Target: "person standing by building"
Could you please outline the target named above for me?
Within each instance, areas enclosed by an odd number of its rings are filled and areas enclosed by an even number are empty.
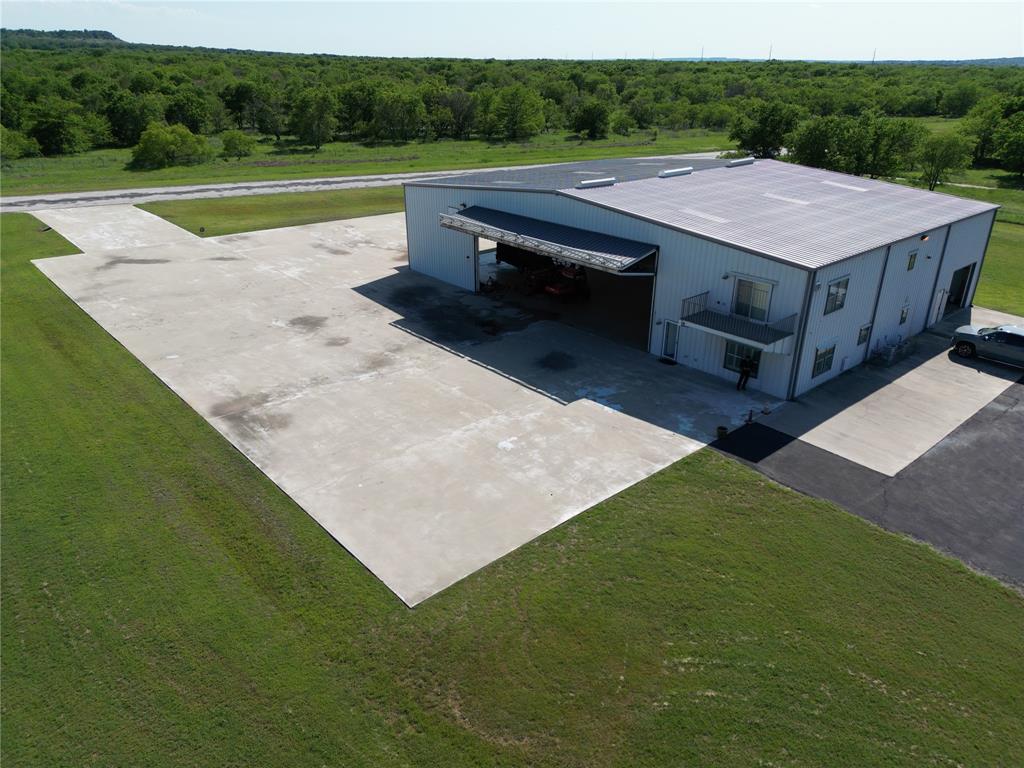
[[[739,364],[739,379],[737,383],[737,390],[745,390],[748,381],[753,371],[753,361],[750,354],[744,355]]]

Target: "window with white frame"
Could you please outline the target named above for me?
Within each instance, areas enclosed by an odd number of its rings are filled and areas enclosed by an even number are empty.
[[[832,343],[829,347],[816,348],[815,352],[814,363],[812,369],[812,378],[816,377],[828,371],[832,368],[836,345]]]
[[[859,330],[857,340],[857,345],[859,346],[865,344],[869,339],[872,327],[872,324],[867,324],[862,326]]]
[[[907,267],[907,271],[910,271],[914,269],[916,262],[918,251],[914,250],[909,253],[908,258]]]
[[[824,312],[825,316],[844,307],[849,284],[849,277],[844,277],[831,281],[828,285]]]
[[[727,369],[736,372],[740,372],[740,363],[744,358],[749,356],[751,360],[751,378],[757,379],[761,354],[761,350],[733,341],[727,341],[725,351],[725,357],[723,365]]]
[[[737,278],[736,283],[733,311],[735,315],[745,317],[755,321],[766,322],[768,317],[772,290],[772,284],[743,278]]]

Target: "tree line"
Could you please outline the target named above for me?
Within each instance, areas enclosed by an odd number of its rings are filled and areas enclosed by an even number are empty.
[[[992,94],[973,105],[957,131],[933,133],[912,119],[886,116],[878,108],[869,108],[857,115],[808,115],[798,106],[778,101],[760,103],[734,121],[730,136],[741,150],[756,157],[773,158],[786,151],[786,158],[805,165],[874,178],[892,176],[901,171],[920,169],[922,179],[931,190],[947,178],[949,173],[972,164],[989,167],[996,166],[1024,176],[1024,97]]]
[[[570,131],[585,139],[661,129],[728,129],[740,147],[766,157],[791,144],[795,158],[838,169],[884,176],[894,160],[918,153],[923,139],[904,118],[930,116],[969,117],[975,161],[1009,163],[1006,133],[1016,131],[1019,99],[1024,98],[1024,69],[1008,66],[778,62],[603,61],[416,59],[392,59],[171,48],[121,43],[107,33],[34,33],[1,31],[0,114],[3,157],[66,155],[101,147],[131,147],[137,167],[202,161],[212,154],[206,135],[222,135],[225,155],[243,157],[253,150],[253,136],[298,143],[316,149],[333,140],[381,143],[477,138],[492,141],[523,141],[545,131]]]

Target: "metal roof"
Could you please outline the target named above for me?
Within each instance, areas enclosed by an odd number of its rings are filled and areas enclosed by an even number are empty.
[[[734,167],[719,167],[670,178],[650,178],[589,189],[562,188],[558,193],[808,269],[816,269],[856,255],[999,207],[973,200],[772,160],[759,160],[751,164]]]
[[[527,191],[552,191],[575,187],[579,182],[591,179],[614,177],[618,183],[656,177],[660,171],[691,165],[696,170],[723,166],[729,161],[713,158],[672,155],[659,157],[619,158],[473,172],[460,175],[448,175],[439,178],[405,182],[410,186],[438,186],[472,188],[503,189]]]
[[[439,214],[441,226],[494,240],[609,272],[622,272],[656,251],[656,246],[546,221],[478,206],[472,206],[455,213]]]

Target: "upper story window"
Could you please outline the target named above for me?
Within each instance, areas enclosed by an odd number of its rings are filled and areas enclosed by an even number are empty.
[[[908,258],[907,267],[907,271],[913,270],[915,266],[918,253],[918,251],[914,250],[909,253]]]
[[[827,294],[825,303],[824,314],[827,315],[842,308],[845,304],[849,283],[849,277],[845,277],[833,281],[828,284]]]
[[[772,290],[772,284],[737,277],[733,310],[734,314],[756,321],[766,322],[768,317]]]

